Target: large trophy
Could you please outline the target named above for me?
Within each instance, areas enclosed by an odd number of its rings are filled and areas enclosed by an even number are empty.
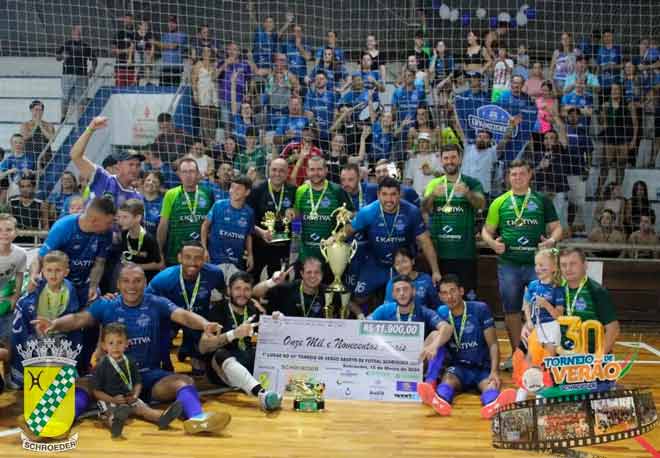
[[[357,241],[354,239],[351,244],[345,242],[344,228],[351,218],[352,214],[345,204],[332,212],[331,217],[336,215],[336,224],[333,230],[330,238],[322,240],[320,246],[320,250],[322,255],[328,264],[334,276],[334,281],[326,288],[325,297],[325,306],[324,313],[326,318],[335,318],[335,313],[333,299],[336,292],[340,295],[341,303],[340,318],[345,320],[348,316],[349,308],[350,293],[342,283],[341,278],[347,266],[357,251]],[[328,240],[332,240],[330,244]]]
[[[261,223],[272,235],[272,243],[289,241],[290,237],[289,222],[288,218],[279,215],[272,211],[267,211],[264,215],[263,219]]]

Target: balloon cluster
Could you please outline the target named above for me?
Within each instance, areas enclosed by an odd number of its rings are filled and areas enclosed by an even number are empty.
[[[530,20],[534,20],[537,16],[537,9],[524,3],[513,18],[508,12],[501,12],[496,16],[492,16],[488,18],[490,28],[496,28],[498,24],[503,23],[509,24],[509,28],[524,27]],[[433,10],[437,11],[441,19],[453,22],[460,20],[462,26],[467,27],[470,25],[473,15],[472,11],[464,11],[461,13],[457,8],[452,8],[439,0],[433,0],[432,3]],[[483,20],[487,18],[487,13],[486,9],[479,7],[474,12],[474,16],[479,20]]]

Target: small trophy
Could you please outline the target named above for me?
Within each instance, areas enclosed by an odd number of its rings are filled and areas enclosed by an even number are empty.
[[[325,289],[325,318],[335,318],[333,302],[333,298],[336,293],[340,294],[341,303],[340,318],[347,319],[349,310],[348,306],[350,298],[350,293],[342,283],[341,278],[347,266],[357,251],[357,240],[354,239],[351,244],[344,242],[344,227],[350,221],[351,213],[344,205],[334,210],[331,216],[336,215],[336,225],[331,235],[334,240],[331,244],[327,243],[328,238],[321,241],[320,250],[322,255],[328,264],[334,276],[334,281]]]
[[[290,236],[289,219],[285,217],[281,217],[272,211],[267,211],[264,215],[263,219],[261,223],[272,235],[272,243],[290,241]]]
[[[315,412],[324,410],[324,400],[325,384],[321,383],[317,383],[301,378],[291,380],[292,389],[294,392],[294,410],[301,412]]]

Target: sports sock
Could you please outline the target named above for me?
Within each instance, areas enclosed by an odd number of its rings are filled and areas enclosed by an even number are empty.
[[[446,351],[444,346],[437,350],[436,356],[429,361],[426,373],[424,379],[426,383],[436,384],[442,370],[444,362],[445,356]]]
[[[237,361],[233,356],[225,360],[222,364],[222,369],[224,376],[231,386],[236,386],[248,394],[254,394],[252,391],[259,383],[246,368]]]
[[[494,401],[498,397],[499,393],[499,390],[493,388],[485,390],[480,397],[482,404],[483,405],[487,405]]]
[[[86,411],[89,405],[90,401],[90,397],[88,393],[84,390],[80,388],[76,387],[74,395],[75,397],[75,418],[78,418],[82,413]]]
[[[258,384],[252,388],[251,392],[254,396],[258,396],[260,392],[264,391],[265,392],[264,388],[259,384]]]
[[[453,387],[447,384],[443,383],[442,382],[439,386],[438,384],[436,391],[439,396],[446,401],[451,404],[453,401],[454,393],[455,391]]]
[[[199,397],[196,388],[192,385],[187,385],[178,389],[176,395],[176,399],[180,401],[183,407],[184,415],[188,418],[195,418],[204,413],[203,412]]]

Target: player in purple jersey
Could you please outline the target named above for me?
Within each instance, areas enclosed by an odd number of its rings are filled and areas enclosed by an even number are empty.
[[[221,331],[219,324],[209,322],[201,316],[177,306],[169,300],[152,294],[145,294],[146,278],[143,270],[135,264],[129,263],[124,265],[119,275],[118,285],[120,294],[112,299],[99,299],[87,310],[78,313],[64,315],[51,321],[44,318],[38,318],[32,322],[40,334],[44,335],[49,332],[61,332],[118,322],[126,325],[129,345],[126,353],[135,363],[141,375],[143,387],[141,396],[147,401],[151,399],[164,402],[169,402],[175,399],[182,404],[184,413],[187,419],[184,423],[184,430],[190,434],[205,432],[217,432],[225,428],[232,418],[228,413],[204,412],[193,380],[188,376],[165,371],[159,368],[160,360],[160,319],[166,317],[184,326],[211,334],[217,334]]]

